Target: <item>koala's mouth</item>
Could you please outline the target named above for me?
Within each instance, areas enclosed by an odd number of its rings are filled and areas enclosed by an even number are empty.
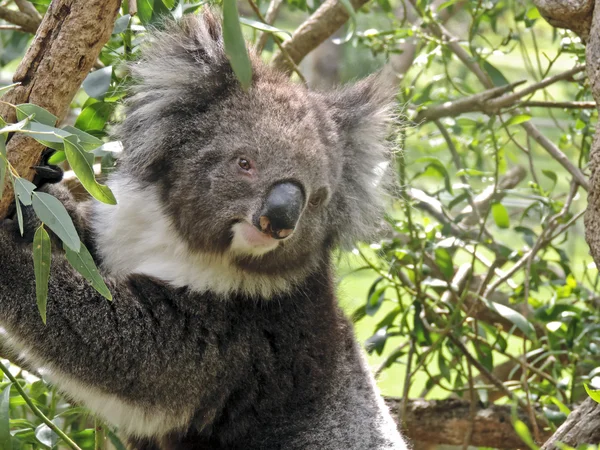
[[[255,256],[260,256],[272,251],[278,247],[281,241],[273,237],[269,234],[261,231],[247,221],[241,221],[236,223],[232,227],[232,239],[230,249],[233,253],[242,255]]]

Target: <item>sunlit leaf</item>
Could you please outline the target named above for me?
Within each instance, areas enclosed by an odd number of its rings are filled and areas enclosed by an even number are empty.
[[[506,229],[510,227],[510,217],[505,207],[500,203],[494,203],[492,206],[492,215],[496,224],[500,228]]]
[[[527,426],[525,423],[518,419],[515,419],[513,424],[515,431],[524,443],[528,445],[532,450],[538,450],[539,448],[535,443]]]
[[[513,116],[506,121],[505,123],[508,128],[508,126],[520,124],[528,121],[531,120],[532,116],[528,114],[522,114],[514,116]]]
[[[93,155],[84,151],[77,141],[76,136],[71,136],[64,139],[65,152],[69,163],[85,189],[96,199],[104,203],[114,205],[117,203],[115,198],[109,187],[100,184],[96,181],[93,167],[94,157]]]

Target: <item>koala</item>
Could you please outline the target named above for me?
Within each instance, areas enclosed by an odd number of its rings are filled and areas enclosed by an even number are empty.
[[[371,234],[382,209],[380,182],[390,157],[385,141],[394,91],[376,76],[328,93],[315,92],[293,82],[252,56],[253,77],[250,89],[242,89],[226,57],[219,19],[209,10],[158,31],[138,62],[131,67],[135,83],[124,120],[116,132],[125,150],[108,182],[118,201],[117,207],[94,202],[75,204],[64,187],[53,185],[45,188],[64,201],[84,242],[96,259],[114,300],[106,301],[69,265],[62,251],[54,245],[46,325],[39,319],[30,246],[7,221],[0,230],[0,322],[11,349],[68,397],[118,429],[135,450],[238,449],[334,450],[407,449],[377,390],[351,326],[337,305],[332,252]],[[26,229],[34,227],[32,215],[26,213]]]

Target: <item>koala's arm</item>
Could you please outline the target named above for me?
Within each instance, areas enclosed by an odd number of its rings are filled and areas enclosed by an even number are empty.
[[[66,374],[87,386],[95,387],[124,397],[137,398],[146,396],[171,375],[170,371],[180,370],[182,348],[171,345],[173,341],[185,342],[185,338],[179,335],[185,317],[173,304],[167,288],[144,277],[130,279],[122,283],[105,280],[115,299],[111,302],[99,295],[69,264],[62,252],[53,252],[49,285],[46,326],[42,322],[37,307],[31,244],[19,236],[12,225],[0,227],[0,324],[6,331],[18,350],[24,349],[34,367],[47,367]],[[168,358],[170,367],[164,367],[164,361]],[[131,383],[137,376],[139,383]]]

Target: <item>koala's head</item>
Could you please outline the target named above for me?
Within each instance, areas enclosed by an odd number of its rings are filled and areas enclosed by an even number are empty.
[[[176,26],[158,34],[131,72],[138,83],[120,134],[125,150],[119,170],[142,184],[158,189],[162,208],[178,234],[194,252],[227,256],[239,269],[260,274],[282,274],[315,265],[334,245],[347,245],[370,234],[380,215],[381,203],[379,184],[390,158],[384,142],[393,94],[390,84],[377,77],[368,78],[354,85],[329,93],[313,92],[267,67],[252,55],[253,79],[250,88],[245,92],[236,78],[226,57],[219,22],[209,11],[200,16],[189,16]]]

